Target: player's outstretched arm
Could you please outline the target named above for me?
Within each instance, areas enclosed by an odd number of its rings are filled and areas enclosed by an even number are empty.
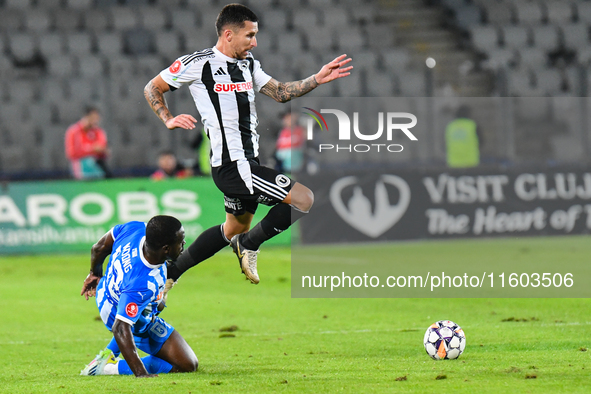
[[[136,377],[155,377],[159,375],[149,374],[139,356],[134,342],[134,338],[131,329],[131,325],[118,319],[115,319],[115,323],[113,324],[112,331],[115,339],[123,357],[127,362],[131,370]]]
[[[319,85],[350,75],[350,71],[354,66],[343,67],[352,60],[351,58],[345,59],[346,55],[343,54],[322,67],[318,73],[303,80],[291,82],[280,82],[272,78],[270,81],[261,88],[260,92],[270,97],[279,102],[284,103],[289,101],[295,97],[299,97],[309,92],[314,89]]]
[[[91,263],[90,272],[84,281],[82,286],[81,295],[85,296],[86,300],[96,295],[96,289],[100,280],[103,275],[103,264],[105,259],[112,251],[114,240],[110,231],[94,244],[91,249]]]
[[[171,113],[167,106],[163,95],[170,90],[170,86],[158,75],[147,84],[144,89],[144,95],[147,101],[154,112],[166,126],[169,129],[181,128],[190,130],[195,128],[195,124],[197,121],[194,117],[188,114],[181,114],[175,117]]]

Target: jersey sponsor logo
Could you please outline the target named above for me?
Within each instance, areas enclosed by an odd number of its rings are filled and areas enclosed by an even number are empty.
[[[173,74],[175,74],[179,72],[181,67],[181,62],[180,60],[176,60],[169,68],[169,71]]]
[[[137,316],[138,312],[138,307],[136,303],[132,302],[126,305],[126,312],[128,316],[132,317],[132,318]]]
[[[253,82],[239,82],[237,83],[216,83],[214,87],[214,91],[218,93],[223,92],[243,92],[253,90]]]

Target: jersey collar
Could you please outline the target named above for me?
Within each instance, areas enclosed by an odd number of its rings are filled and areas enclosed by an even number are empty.
[[[145,257],[143,252],[143,248],[145,243],[145,238],[147,237],[143,236],[141,240],[139,246],[139,254],[141,259],[145,266],[151,269],[156,269],[161,267],[164,262],[158,265],[151,265]]]
[[[226,61],[234,63],[239,62],[239,59],[236,59],[228,56],[224,54],[220,51],[214,46],[212,49],[216,55],[220,57]],[[245,60],[247,59],[242,59]]]

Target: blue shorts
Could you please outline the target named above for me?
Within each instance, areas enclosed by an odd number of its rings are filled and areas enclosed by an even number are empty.
[[[147,325],[148,327],[144,334],[138,335],[134,335],[134,341],[137,348],[148,354],[153,355],[157,354],[161,349],[163,345],[175,329],[160,317],[155,317],[153,321]]]

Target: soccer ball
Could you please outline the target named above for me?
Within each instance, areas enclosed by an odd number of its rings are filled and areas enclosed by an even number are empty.
[[[463,352],[466,345],[466,338],[463,330],[454,322],[447,320],[441,320],[431,325],[427,330],[424,337],[424,346],[426,351],[429,356],[436,360],[445,359],[457,359]]]

